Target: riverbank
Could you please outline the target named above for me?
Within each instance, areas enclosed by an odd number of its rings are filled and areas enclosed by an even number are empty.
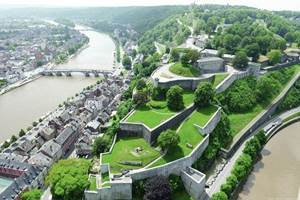
[[[29,72],[29,73],[33,73],[24,79],[12,84],[7,86],[0,91],[0,96],[12,90],[20,87],[38,79],[41,77],[40,72],[41,72],[48,69],[53,69],[59,66],[61,64],[56,64],[52,62],[47,64]],[[66,63],[73,58],[81,53],[84,49],[88,48],[89,44],[89,42],[88,42],[80,48],[73,54],[68,56],[68,57],[64,63]]]

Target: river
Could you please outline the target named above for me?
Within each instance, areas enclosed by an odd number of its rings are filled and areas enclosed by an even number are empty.
[[[239,200],[299,200],[300,196],[298,196],[300,185],[300,144],[299,146],[300,138],[300,123],[295,123],[277,133],[266,145],[262,152],[263,156],[262,160],[256,164],[244,187],[242,192],[239,196]]]
[[[74,77],[43,77],[36,80],[11,91],[0,96],[0,143],[10,138],[13,134],[17,134],[21,128],[26,128],[32,124],[32,122],[37,120],[42,116],[53,110],[61,103],[69,97],[74,95],[82,90],[83,88],[96,82],[97,78],[86,78],[82,76],[76,76]],[[70,69],[74,68],[87,69],[112,69],[114,60],[113,53],[115,46],[111,38],[107,35],[93,31],[87,30],[89,31],[80,31],[88,36],[90,40],[88,46],[66,63],[62,64],[56,67]]]

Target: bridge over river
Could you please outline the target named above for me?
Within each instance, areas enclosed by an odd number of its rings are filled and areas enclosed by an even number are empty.
[[[103,70],[85,69],[51,69],[49,70],[45,70],[40,73],[41,75],[46,76],[61,76],[63,75],[68,76],[72,76],[73,73],[79,73],[83,74],[87,77],[91,76],[89,75],[95,75],[93,76],[97,77],[101,75],[106,76],[113,73],[113,71],[111,70]]]

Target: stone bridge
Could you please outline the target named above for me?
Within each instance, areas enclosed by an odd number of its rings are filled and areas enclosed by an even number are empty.
[[[44,70],[43,72],[39,73],[44,76],[61,76],[63,75],[68,76],[72,76],[73,73],[79,73],[83,74],[87,77],[91,76],[89,75],[95,75],[93,76],[97,77],[101,75],[106,76],[113,73],[113,71],[111,70],[101,70],[83,69],[51,69],[49,70]]]

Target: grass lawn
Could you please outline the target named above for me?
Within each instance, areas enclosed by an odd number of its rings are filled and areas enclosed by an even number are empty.
[[[90,176],[89,180],[91,184],[90,183],[89,190],[92,191],[96,191],[97,190],[96,181],[96,177],[94,176]]]
[[[227,73],[224,73],[220,74],[215,74],[215,78],[213,82],[214,83],[212,83],[214,88],[218,86],[229,74]]]
[[[105,155],[102,158],[102,163],[108,163],[110,164],[110,168],[112,173],[118,173],[122,171],[120,170],[127,169],[134,169],[141,168],[145,166],[155,159],[160,156],[160,153],[154,149],[142,138],[131,137],[129,138],[124,138],[118,139],[115,145],[111,154]],[[142,162],[142,166],[133,166],[120,164],[119,162],[123,162],[125,161],[140,161]],[[134,150],[138,147],[144,149],[138,153]]]
[[[166,101],[152,101],[147,104],[147,105],[137,108],[133,114],[125,121],[129,122],[138,123],[142,123],[146,125],[150,128],[154,128],[155,127],[161,123],[167,120],[176,114],[176,112],[174,112],[168,109]],[[185,106],[186,107],[192,104],[194,99],[194,93],[190,91],[186,91],[183,95],[183,99]]]
[[[232,133],[233,137],[235,136],[245,127],[260,113],[261,113],[266,106],[258,105],[256,105],[250,112],[244,113],[233,113],[228,115],[228,116],[231,126]]]
[[[184,66],[180,63],[176,63],[172,65],[169,69],[171,72],[177,75],[185,77],[196,77],[200,76],[200,70],[195,67],[191,65]]]
[[[214,106],[211,106],[197,111],[195,111],[186,119],[178,129],[177,132],[178,133],[180,138],[180,142],[178,146],[171,149],[169,149],[168,153],[150,166],[149,168],[152,167],[159,166],[178,159],[182,157],[186,156],[191,153],[194,147],[195,147],[202,141],[203,137],[198,130],[194,125],[195,124],[199,125],[200,126],[204,126],[218,109]],[[193,146],[193,148],[188,147],[187,144],[189,144]]]

